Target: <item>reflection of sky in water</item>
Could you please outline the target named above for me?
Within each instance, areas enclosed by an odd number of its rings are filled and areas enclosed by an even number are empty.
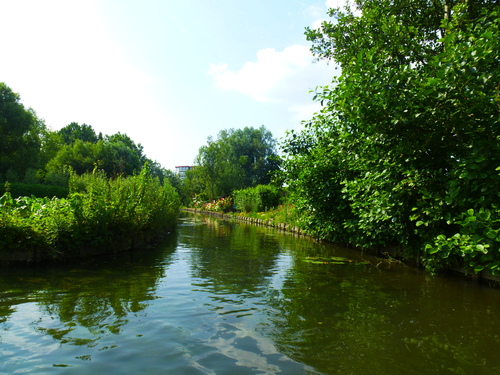
[[[270,287],[275,290],[282,290],[284,282],[286,280],[288,272],[292,266],[293,262],[293,258],[288,254],[280,253],[276,259],[276,263],[275,270],[271,278]]]
[[[246,328],[244,323],[239,324],[223,323],[219,323],[213,329],[214,333],[208,338],[205,331],[200,335],[193,335],[193,337],[198,343],[188,355],[189,361],[192,366],[207,374],[220,374],[224,368],[244,367],[265,374],[281,372],[280,368],[286,367],[297,370],[302,369],[302,365],[297,364],[278,352],[272,341],[259,335],[252,329]]]
[[[18,371],[29,374],[52,373],[56,370],[61,374],[85,374],[92,371],[110,374],[155,373],[196,374],[262,374],[315,372],[311,368],[296,362],[279,352],[271,338],[264,336],[269,324],[268,315],[277,312],[265,303],[270,291],[278,291],[283,284],[284,276],[291,263],[291,258],[284,254],[279,255],[270,276],[263,281],[266,285],[256,285],[253,291],[244,291],[240,294],[232,294],[222,290],[214,293],[214,281],[194,276],[191,261],[190,249],[179,246],[165,272],[164,276],[157,280],[154,299],[150,300],[143,310],[132,312],[120,317],[111,309],[103,309],[93,325],[83,327],[74,315],[71,321],[62,322],[56,314],[57,307],[47,308],[32,302],[18,304],[1,328],[0,354],[2,358],[0,374],[8,374]],[[120,321],[119,329],[115,331],[107,328]],[[73,293],[72,289],[62,293]]]
[[[498,290],[483,288],[473,283],[432,277],[392,263],[379,267],[306,263],[303,257],[345,256],[349,253],[330,252],[326,245],[280,236],[280,242],[267,234],[261,235],[247,228],[223,228],[229,238],[213,237],[221,234],[202,224],[191,225],[187,222],[181,225],[178,241],[149,264],[133,257],[122,264],[92,263],[87,267],[63,268],[54,273],[23,270],[0,275],[0,375],[17,373],[70,375],[91,374],[170,374],[183,375],[347,373],[407,374],[434,373],[454,367],[456,373],[499,373],[500,365],[497,349],[500,342]]]
[[[39,307],[34,303],[25,303],[16,307],[15,311],[9,319],[7,323],[2,324],[0,334],[1,340],[0,353],[2,357],[14,355],[14,353],[20,350],[37,355],[41,355],[50,353],[58,349],[60,345],[49,337],[42,333],[38,333],[34,328],[38,322],[33,322],[33,317],[39,315]],[[55,322],[54,326],[59,325]]]
[[[188,364],[204,374],[236,373],[241,374],[247,373],[251,374],[260,373],[265,374],[282,373],[305,373],[306,370],[312,373],[313,369],[293,361],[279,352],[272,340],[259,333],[259,326],[266,326],[266,312],[271,309],[262,301],[262,296],[242,295],[219,293],[213,294],[213,283],[204,279],[192,277],[189,250],[180,248],[176,254],[177,258],[167,271],[167,276],[164,281],[169,287],[170,291],[174,290],[185,291],[187,286],[191,286],[189,292],[190,300],[185,307],[176,307],[184,331],[189,334],[190,343],[185,349],[184,357]],[[291,264],[291,257],[282,253],[276,263],[277,268],[269,281],[271,289],[280,289],[285,276],[277,274],[287,270]],[[193,327],[192,322],[193,315],[199,324]],[[190,316],[184,315],[182,311]]]

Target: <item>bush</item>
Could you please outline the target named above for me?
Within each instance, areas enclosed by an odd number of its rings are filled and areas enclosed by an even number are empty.
[[[67,197],[69,190],[67,187],[51,185],[36,184],[18,183],[10,183],[9,188],[10,194],[15,198],[23,196],[33,196],[41,198],[46,197],[52,197],[63,198]],[[3,192],[7,192],[5,187]]]
[[[108,179],[103,172],[99,172],[80,176],[72,175],[70,179],[70,198],[75,208],[75,216],[82,226],[86,226],[86,231],[99,234],[103,239],[134,235],[140,233],[158,234],[175,223],[179,212],[180,204],[179,196],[173,187],[166,181],[162,186],[158,179],[151,176],[149,170],[146,166],[139,175],[124,178]]]
[[[281,202],[281,191],[273,185],[259,185],[258,186],[244,189],[233,192],[235,206],[237,210],[244,212],[253,212],[266,211],[278,206]]]
[[[73,175],[70,180],[70,193],[67,199],[26,197],[13,198],[9,191],[0,198],[0,251],[9,252],[18,250],[27,251],[36,251],[40,258],[60,258],[80,255],[80,251],[89,246],[111,245],[120,241],[137,238],[153,239],[161,235],[176,222],[180,206],[179,198],[174,188],[168,183],[161,185],[157,178],[153,178],[145,167],[138,176],[110,180],[102,173],[96,173],[79,176]]]

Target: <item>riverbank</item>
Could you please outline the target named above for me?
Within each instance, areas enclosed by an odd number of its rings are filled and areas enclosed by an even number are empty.
[[[238,221],[261,226],[267,226],[275,228],[298,235],[312,238],[318,241],[320,240],[309,235],[296,226],[284,223],[278,223],[273,220],[267,220],[235,214],[228,214],[202,210],[191,208],[182,208],[181,211],[196,214],[215,217],[223,220],[232,221]],[[464,267],[455,267],[444,271],[443,274],[459,275],[464,278],[476,280],[479,282],[487,284],[491,286],[500,287],[500,277],[493,275],[488,271],[484,270],[477,274],[470,274],[466,272]],[[410,259],[401,257],[398,249],[394,248],[389,248],[381,250],[369,249],[361,249],[352,247],[353,250],[365,253],[387,259],[394,259],[412,267],[419,268],[423,267],[418,259]]]

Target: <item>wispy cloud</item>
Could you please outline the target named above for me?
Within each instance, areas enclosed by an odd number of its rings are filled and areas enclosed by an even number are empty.
[[[209,73],[212,77],[215,87],[222,90],[238,92],[249,96],[258,101],[271,103],[284,109],[289,114],[289,118],[286,122],[288,128],[300,128],[301,121],[311,118],[314,113],[320,110],[320,104],[312,101],[312,95],[310,91],[321,85],[330,84],[333,75],[338,73],[332,65],[328,65],[324,62],[315,62],[308,46],[295,45],[285,48],[282,52],[274,49],[264,49],[257,52],[255,61],[244,63],[239,69],[233,70],[226,64],[210,65]]]
[[[346,6],[350,7],[354,15],[360,16],[361,14],[354,5],[352,0],[325,0],[325,8],[321,15],[317,17],[317,19],[312,23],[311,28],[315,29],[319,28],[323,22],[327,20],[331,20],[326,15],[326,10],[332,8],[339,8],[343,11]]]
[[[296,103],[299,95],[301,102],[305,93],[316,86],[323,83],[332,75],[331,70],[323,64],[313,64],[313,58],[307,46],[295,45],[286,48],[282,51],[277,51],[273,48],[264,49],[257,52],[255,61],[244,63],[240,69],[236,70],[231,69],[227,64],[211,65],[209,71],[213,79],[215,87],[224,90],[230,90],[240,92],[250,96],[256,100],[266,102],[285,102]]]

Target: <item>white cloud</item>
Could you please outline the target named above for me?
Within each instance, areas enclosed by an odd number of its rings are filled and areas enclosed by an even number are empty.
[[[344,0],[326,0],[325,2],[325,6],[328,8],[343,8],[345,5],[346,1]]]
[[[325,1],[325,5],[328,9],[331,8],[340,8],[342,11],[346,6],[350,7],[353,12],[355,16],[360,16],[361,14],[357,9],[354,3],[354,1],[350,0],[327,0]]]
[[[324,21],[331,21],[331,18],[324,17],[326,14],[326,10],[332,8],[338,8],[342,11],[345,9],[346,5],[350,7],[353,12],[354,16],[360,16],[361,12],[356,8],[353,1],[347,0],[325,0],[325,9],[310,26],[314,29],[318,29]]]
[[[306,11],[312,17],[317,18],[323,15],[324,13],[323,7],[315,5],[312,5],[308,7]]]
[[[332,69],[321,63],[313,63],[313,58],[307,46],[294,45],[286,48],[282,51],[277,51],[273,48],[264,49],[257,52],[256,61],[244,63],[239,70],[231,70],[227,64],[210,65],[209,73],[213,78],[215,87],[220,89],[237,91],[246,94],[259,101],[266,102],[287,102],[291,104],[303,101],[309,90],[321,84],[328,83],[332,75]]]
[[[281,119],[278,134],[278,138],[284,135],[286,130],[291,128],[298,129],[302,127],[301,122],[310,118],[321,109],[320,103],[312,101],[313,95],[309,92],[319,86],[329,84],[333,78],[338,72],[333,65],[329,65],[322,61],[315,62],[308,46],[295,45],[280,51],[273,49],[264,49],[257,52],[256,61],[244,63],[239,70],[232,70],[227,64],[211,65],[209,73],[213,78],[215,87],[222,90],[239,92],[249,96],[258,101],[269,103],[276,108],[281,108],[286,115]]]

